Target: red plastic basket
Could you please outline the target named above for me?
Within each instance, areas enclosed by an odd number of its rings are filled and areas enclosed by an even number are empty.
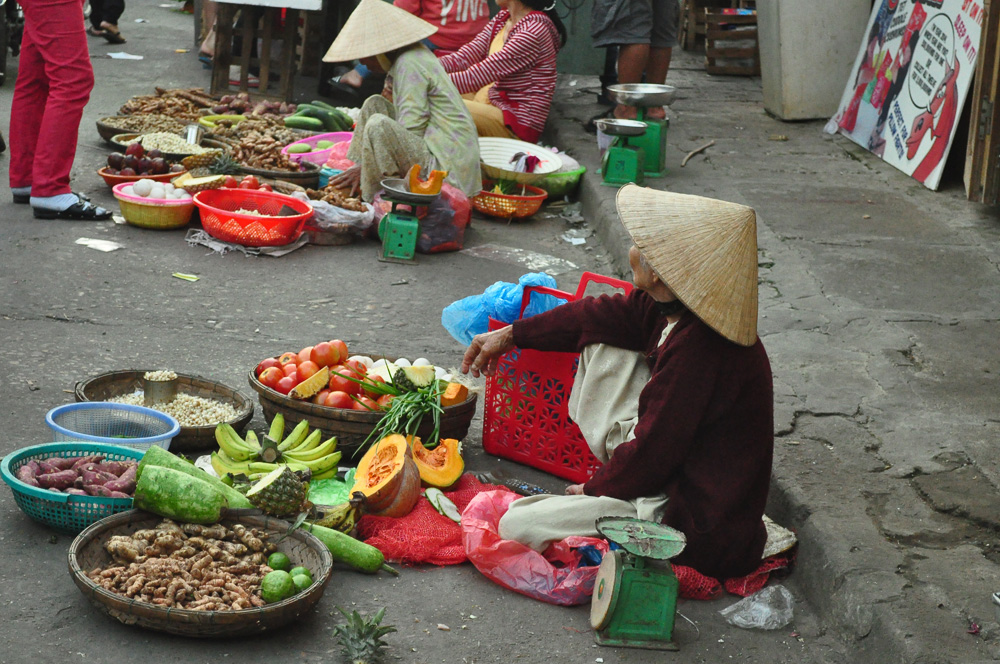
[[[200,212],[201,222],[204,230],[217,239],[252,247],[286,245],[298,239],[308,218],[312,216],[313,210],[311,205],[296,198],[279,193],[245,189],[222,188],[202,191],[195,194],[194,201]],[[240,210],[251,210],[267,216],[259,216],[238,212]]]
[[[487,453],[513,460],[577,483],[586,481],[600,464],[597,458],[592,454],[577,425],[568,416],[568,402],[579,359],[579,354],[523,349],[515,349],[501,357],[495,374],[486,381],[482,446]],[[633,284],[616,279],[587,272],[582,275],[576,294],[539,286],[525,287],[522,301],[521,316],[527,307],[532,293],[547,294],[571,302],[584,297],[589,283],[601,283],[630,292]],[[490,318],[489,330],[500,329],[507,324]]]
[[[473,197],[472,202],[475,209],[480,212],[487,215],[507,219],[520,219],[532,216],[539,210],[548,196],[545,190],[534,186],[517,184],[514,190],[524,192],[520,195],[496,193],[491,191],[495,184],[493,180],[483,180],[483,189]]]

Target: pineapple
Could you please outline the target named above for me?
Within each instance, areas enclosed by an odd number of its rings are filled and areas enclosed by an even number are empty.
[[[282,465],[256,482],[246,493],[247,499],[256,507],[262,510],[268,515],[280,517],[292,515],[302,511],[306,501],[308,484],[302,481],[299,476],[286,465]]]
[[[433,366],[423,365],[425,366],[410,366],[398,367],[393,375],[393,382],[395,386],[404,391],[415,391],[420,388],[430,385],[435,379],[435,370]]]
[[[229,154],[222,152],[216,157],[208,167],[209,171],[213,174],[220,175],[234,175],[240,172],[241,165]]]
[[[189,170],[201,167],[209,167],[217,158],[223,154],[222,150],[214,149],[200,153],[187,156],[180,161],[182,165]]]
[[[208,176],[194,177],[186,180],[182,186],[185,190],[192,194],[209,189],[217,189],[222,187],[225,181],[224,176],[218,175],[206,175]]]
[[[342,651],[352,664],[375,664],[381,660],[383,655],[383,649],[389,645],[382,640],[385,635],[397,631],[395,627],[380,625],[385,613],[385,607],[381,608],[376,614],[362,617],[356,610],[348,614],[343,608],[337,608],[347,619],[347,623],[335,626],[335,631],[338,637],[338,642],[342,647]]]

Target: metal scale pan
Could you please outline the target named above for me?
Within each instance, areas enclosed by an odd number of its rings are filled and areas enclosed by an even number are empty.
[[[616,136],[631,137],[643,135],[647,129],[646,123],[640,121],[608,118],[595,120],[595,125],[605,134],[611,136]]]
[[[386,198],[392,202],[422,206],[430,205],[440,194],[424,194],[414,193],[409,190],[406,180],[398,178],[389,178],[381,181],[381,185],[387,194]]]
[[[630,106],[645,107],[670,105],[674,101],[676,94],[676,87],[668,85],[642,83],[631,83],[627,84],[618,84],[607,87],[607,93],[609,98],[619,104]]]

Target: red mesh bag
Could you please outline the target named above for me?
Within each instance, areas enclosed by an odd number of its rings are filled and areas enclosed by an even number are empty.
[[[462,540],[462,529],[458,524],[437,512],[425,497],[421,496],[413,510],[407,516],[395,518],[366,515],[358,521],[358,537],[381,551],[387,560],[407,564],[421,564],[450,565],[464,563],[467,559]],[[475,496],[484,491],[509,489],[481,483],[467,472],[445,494],[461,512]]]

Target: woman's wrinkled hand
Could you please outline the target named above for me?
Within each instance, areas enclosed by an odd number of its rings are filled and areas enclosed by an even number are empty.
[[[338,189],[349,190],[351,196],[354,196],[360,187],[361,174],[360,165],[356,164],[346,170],[330,179],[329,183]]]
[[[460,369],[462,373],[471,373],[476,377],[483,375],[490,376],[495,373],[500,356],[514,348],[513,327],[509,325],[501,329],[477,335],[473,339],[464,355],[462,364]]]
[[[584,485],[582,484],[573,484],[566,487],[565,491],[566,495],[583,495],[584,493],[583,489]]]

